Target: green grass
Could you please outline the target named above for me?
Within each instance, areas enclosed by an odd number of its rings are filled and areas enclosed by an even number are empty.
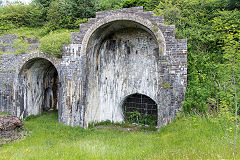
[[[0,115],[9,115],[11,114],[7,113],[1,112]]]
[[[4,52],[0,52],[0,55],[5,54],[11,54],[16,55],[16,53],[12,53]]]
[[[37,28],[21,27],[17,28],[16,28],[9,30],[8,30],[4,33],[0,34],[1,37],[4,34],[14,34],[18,36],[24,36],[28,38],[32,38],[33,39],[38,38],[38,39],[49,34],[51,31],[47,28],[43,27]],[[69,32],[67,31],[74,32],[79,32],[79,29],[59,29],[51,32],[56,33]]]
[[[214,123],[205,118],[186,116],[179,118],[169,125],[169,126],[161,128],[161,130],[157,132],[148,132],[124,131],[108,128],[93,128],[85,130],[79,127],[71,127],[58,123],[57,118],[57,113],[49,113],[38,117],[33,117],[28,120],[30,121],[25,121],[25,127],[30,132],[30,136],[27,136],[22,140],[5,145],[0,148],[0,159],[62,159],[233,159],[233,147],[228,142],[223,130]],[[237,153],[235,158],[239,160],[240,156],[239,153]],[[239,150],[240,145],[238,140],[237,150]],[[230,139],[233,139],[232,134]]]
[[[20,36],[24,36],[29,38],[33,38],[40,37],[43,35],[47,34],[47,31],[44,30],[47,30],[42,27],[43,28],[34,28],[22,27],[18,27],[20,28],[10,29],[12,30],[7,30],[6,33],[4,33],[1,35],[6,34],[14,34]]]

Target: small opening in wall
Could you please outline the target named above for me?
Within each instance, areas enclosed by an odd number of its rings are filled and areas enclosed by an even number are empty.
[[[127,54],[130,54],[130,48],[131,47],[127,46]]]
[[[157,124],[157,105],[154,100],[153,100],[149,97],[145,95],[139,94],[134,94],[129,96],[124,100],[124,101],[122,105],[124,114],[124,119],[126,122],[139,124],[144,125],[156,126]]]

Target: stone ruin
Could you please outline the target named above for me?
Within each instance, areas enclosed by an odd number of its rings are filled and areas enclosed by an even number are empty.
[[[40,43],[38,39],[27,38],[23,36],[19,37],[15,35],[11,34],[6,34],[2,36],[0,36],[0,52],[3,53],[16,53],[17,49],[13,45],[15,41],[15,40],[19,39],[26,40],[26,44],[27,43],[25,47],[28,52],[30,52],[35,51],[39,49],[39,45]]]
[[[24,134],[22,126],[23,126],[23,122],[20,121],[18,117],[13,116],[9,115],[0,115],[0,146],[6,142],[4,141],[10,141],[15,140],[23,136],[22,134]]]
[[[142,7],[134,7],[125,9],[100,12],[96,12],[96,18],[92,18],[88,19],[88,23],[80,24],[80,31],[71,34],[71,45],[63,45],[63,55],[61,59],[39,52],[14,55],[5,54],[1,55],[0,75],[0,112],[6,112],[21,118],[31,115],[41,114],[44,110],[53,109],[58,109],[58,118],[60,122],[68,125],[75,126],[87,127],[90,122],[96,122],[108,120],[115,122],[121,122],[126,119],[127,113],[137,109],[141,114],[148,114],[153,116],[157,119],[155,125],[159,127],[166,125],[173,120],[176,114],[181,108],[181,102],[184,101],[187,84],[187,40],[183,39],[175,40],[175,25],[164,26],[164,16],[154,16],[152,12],[144,12]]]

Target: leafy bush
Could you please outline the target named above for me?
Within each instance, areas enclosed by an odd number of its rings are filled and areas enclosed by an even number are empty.
[[[40,26],[43,24],[42,13],[42,7],[39,5],[35,3],[31,3],[30,5],[18,4],[13,4],[0,8],[0,19],[3,19],[12,23],[18,27],[21,26],[26,26],[33,27]]]
[[[123,4],[123,8],[128,8],[132,7],[143,6],[145,10],[151,11],[151,10],[155,9],[155,8],[159,3],[161,1],[157,0],[125,0]]]
[[[223,101],[233,108],[234,104],[233,98],[234,96],[233,84],[231,78],[231,71],[229,72],[228,66],[229,62],[225,55],[231,52],[226,53],[225,49],[227,45],[226,40],[232,33],[236,43],[239,39],[237,34],[240,30],[239,12],[235,4],[235,10],[231,10],[230,6],[234,0],[162,0],[154,11],[156,15],[164,15],[167,24],[172,24],[176,25],[176,37],[180,39],[185,38],[188,40],[188,89],[186,93],[186,100],[183,104],[184,111],[196,113],[205,113],[214,108],[217,110]],[[236,77],[240,76],[238,72]],[[229,48],[237,48],[233,46]],[[240,70],[239,66],[237,70]],[[239,98],[237,102],[240,102]]]
[[[41,116],[39,115],[30,115],[26,117],[25,120],[25,121],[29,121],[37,118]]]
[[[80,19],[94,17],[95,13],[95,6],[92,0],[84,1],[86,0],[54,0],[48,1],[40,0],[36,0],[37,3],[42,5],[43,7],[44,5],[44,15],[46,19],[46,26],[50,28],[51,30],[55,30],[61,28],[68,28],[70,29],[79,27],[79,24],[76,25],[76,22]]]
[[[144,125],[156,126],[157,124],[156,125],[157,121],[157,117],[154,115],[141,114],[139,111],[135,110],[136,111],[126,112],[126,119],[125,119],[127,123],[131,123],[131,124],[135,123],[141,125],[145,126]]]
[[[97,1],[95,2],[96,10],[100,11],[105,10],[120,9],[124,6],[123,5],[124,0],[99,0],[101,1]]]
[[[40,51],[44,52],[44,53],[55,56],[59,58],[61,58],[62,54],[62,48],[63,44],[70,44],[71,32],[68,30],[63,30],[65,31],[52,32],[49,34],[41,38],[40,41],[41,45],[40,46]]]

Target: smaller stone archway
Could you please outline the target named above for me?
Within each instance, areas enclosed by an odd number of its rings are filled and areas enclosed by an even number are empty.
[[[132,123],[135,123],[143,125],[157,126],[158,120],[158,108],[157,104],[153,99],[148,96],[143,94],[135,93],[136,94],[132,94],[126,97],[125,98],[121,104],[122,109],[123,113],[124,121]]]
[[[37,115],[42,113],[43,111],[54,110],[58,109],[58,83],[59,79],[57,70],[53,63],[48,60],[44,58],[37,57],[28,60],[19,70],[17,78],[16,98],[16,102],[17,116],[21,118],[24,118],[30,115]]]

